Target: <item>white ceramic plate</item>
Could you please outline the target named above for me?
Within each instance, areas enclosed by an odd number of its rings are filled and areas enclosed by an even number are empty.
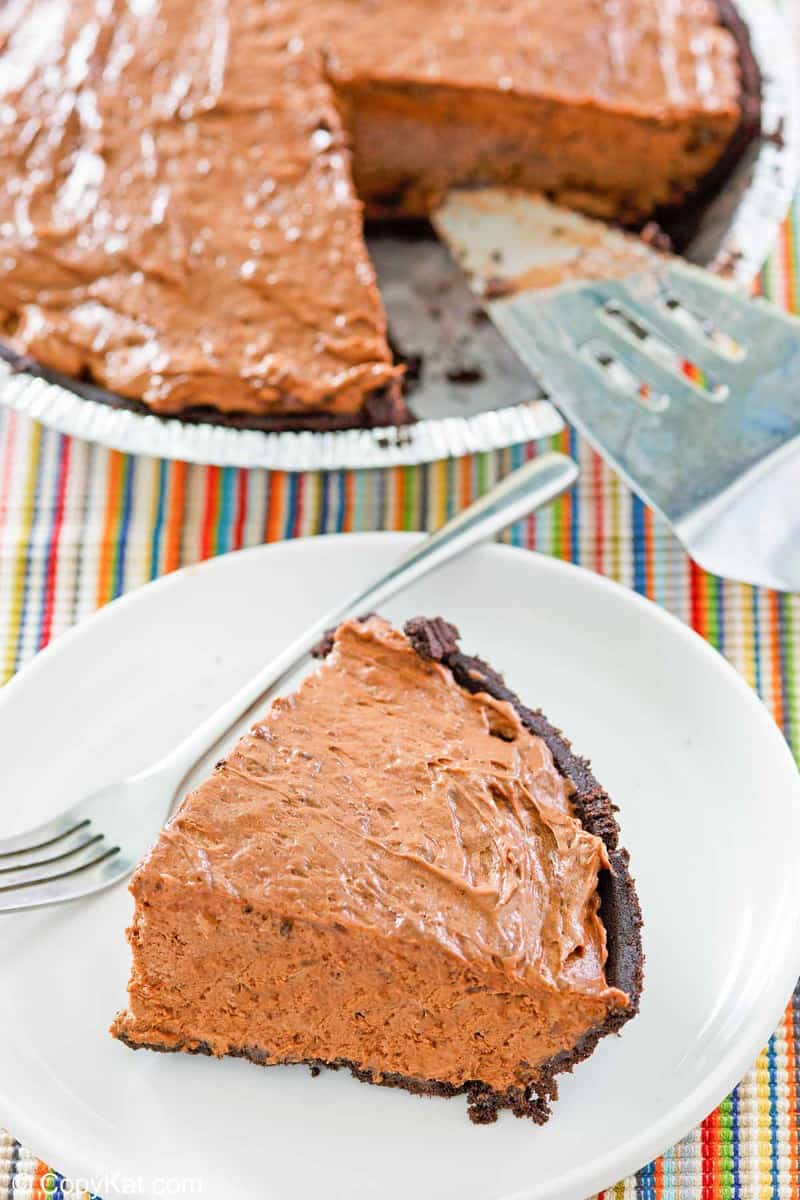
[[[491,546],[448,568],[386,608],[399,621],[417,613],[443,614],[459,623],[465,645],[506,671],[510,684],[568,732],[617,801],[646,920],[647,979],[641,1015],[560,1084],[562,1095],[549,1124],[541,1129],[505,1114],[495,1126],[476,1128],[466,1118],[464,1100],[423,1099],[358,1083],[342,1072],[312,1079],[304,1068],[259,1069],[245,1062],[131,1052],[105,1033],[124,998],[129,958],[124,933],[131,906],[125,886],[67,908],[23,914],[0,920],[0,1121],[61,1171],[86,1179],[106,1198],[134,1184],[137,1195],[198,1194],[216,1198],[435,1198],[439,1200],[578,1200],[644,1164],[703,1117],[749,1067],[777,1022],[800,969],[796,931],[800,922],[800,781],[780,733],[748,687],[703,641],[650,603],[586,571],[523,551]],[[312,539],[242,552],[173,575],[118,602],[55,643],[0,694],[0,832],[13,832],[46,817],[84,791],[142,766],[167,748],[308,621],[408,546],[411,535],[374,534]]]

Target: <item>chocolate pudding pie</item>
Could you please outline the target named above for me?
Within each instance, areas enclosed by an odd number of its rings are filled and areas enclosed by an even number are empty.
[[[500,184],[535,190],[592,214],[634,224],[718,181],[757,127],[758,77],[744,28],[728,0],[564,0],[510,0],[490,5],[477,0],[282,0],[155,0],[135,4],[109,0],[16,0],[0,7],[0,338],[7,348],[59,373],[93,382],[134,407],[197,419],[205,414],[260,427],[336,427],[400,423],[409,419],[362,230],[362,210],[386,217],[424,217],[451,185]]]
[[[643,976],[639,905],[609,798],[563,737],[541,714],[525,708],[490,667],[458,650],[457,631],[441,619],[411,621],[402,633],[375,617],[344,623],[320,650],[325,660],[294,694],[277,700],[206,781],[185,799],[131,880],[136,912],[128,934],[133,956],[128,1011],[118,1015],[111,1032],[131,1047],[245,1057],[259,1064],[305,1063],[312,1068],[347,1066],[359,1079],[428,1095],[466,1094],[471,1119],[490,1123],[502,1107],[544,1123],[557,1093],[556,1076],[590,1055],[600,1037],[618,1030],[637,1012]]]

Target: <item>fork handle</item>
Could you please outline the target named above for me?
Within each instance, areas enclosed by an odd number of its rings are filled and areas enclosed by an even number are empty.
[[[167,756],[141,775],[165,774],[176,789],[201,758],[230,733],[252,707],[280,685],[310,658],[312,650],[326,632],[349,617],[373,611],[398,592],[421,579],[425,575],[557,497],[574,483],[579,469],[570,457],[550,451],[533,459],[498,483],[486,494],[415,546],[387,571],[353,595],[343,604],[322,616],[203,722]]]

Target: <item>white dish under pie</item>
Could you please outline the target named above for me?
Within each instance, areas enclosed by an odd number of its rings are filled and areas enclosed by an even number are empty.
[[[443,615],[461,627],[463,647],[505,670],[510,686],[564,729],[616,801],[645,918],[646,981],[640,1016],[559,1082],[561,1096],[545,1128],[504,1114],[494,1127],[471,1126],[462,1100],[425,1099],[360,1084],[341,1071],[313,1079],[303,1067],[258,1068],[246,1062],[132,1052],[108,1036],[107,1025],[124,1003],[129,961],[124,932],[132,907],[124,885],[69,907],[20,914],[0,920],[0,1121],[52,1165],[109,1200],[135,1181],[136,1195],[195,1194],[227,1198],[430,1198],[438,1200],[580,1200],[643,1165],[703,1118],[747,1070],[772,1031],[800,971],[800,859],[800,780],[791,755],[767,712],[735,671],[700,638],[651,603],[587,571],[527,552],[493,545],[451,565],[386,607],[396,623],[416,614]],[[245,551],[175,573],[116,602],[54,643],[0,693],[0,833],[12,833],[45,818],[90,789],[135,770],[166,750],[309,621],[399,555],[415,535],[367,534],[308,539]]]

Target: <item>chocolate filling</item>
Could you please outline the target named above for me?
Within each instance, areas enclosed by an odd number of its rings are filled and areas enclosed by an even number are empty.
[[[422,1079],[391,1073],[375,1074],[358,1063],[341,1059],[331,1061],[305,1060],[314,1075],[322,1068],[348,1068],[359,1081],[406,1089],[414,1094],[448,1096],[466,1094],[470,1119],[477,1124],[493,1123],[503,1107],[542,1125],[550,1116],[550,1103],[558,1098],[557,1074],[570,1070],[591,1054],[600,1038],[621,1029],[638,1011],[643,979],[642,919],[626,851],[618,846],[619,831],[612,801],[594,777],[588,763],[575,755],[563,734],[549,723],[541,712],[530,710],[507,688],[501,675],[479,658],[463,654],[458,647],[458,630],[443,618],[417,618],[405,624],[405,633],[420,657],[446,665],[458,685],[471,693],[485,692],[512,705],[525,727],[545,741],[560,772],[573,784],[572,809],[585,830],[604,841],[612,871],[602,871],[599,878],[600,916],[606,930],[608,954],[605,969],[607,983],[624,991],[629,997],[628,1007],[611,1011],[604,1021],[588,1030],[572,1048],[560,1052],[536,1067],[536,1081],[525,1087],[511,1087],[499,1092],[481,1080],[470,1080],[458,1086],[435,1079]],[[230,1050],[229,1055],[246,1058],[259,1065],[270,1065],[263,1049],[243,1047]],[[147,1044],[149,1049],[212,1054],[211,1046],[201,1043],[192,1047]],[[326,637],[315,651],[320,658],[330,652],[332,642]],[[140,1047],[121,1031],[116,1035],[134,1050]]]

